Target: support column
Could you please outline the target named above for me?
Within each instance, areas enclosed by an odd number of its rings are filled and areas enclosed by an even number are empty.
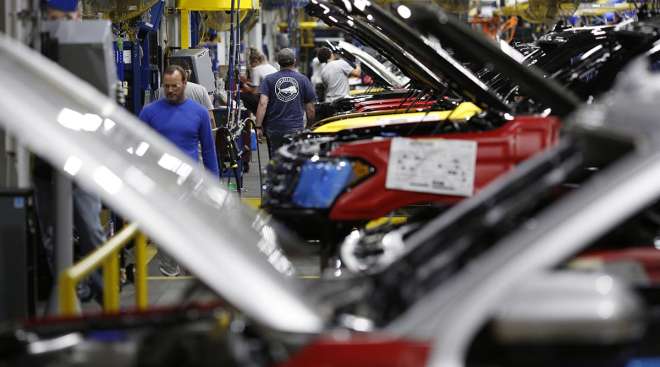
[[[0,5],[0,29],[11,37],[27,45],[38,48],[40,47],[38,32],[33,31],[39,27],[39,18],[38,14],[39,4],[39,0],[9,0]],[[22,188],[29,188],[31,185],[29,165],[29,152],[9,135],[5,135],[5,153],[4,157],[6,166],[8,168],[4,174],[5,185]],[[15,176],[10,172],[15,169]]]
[[[263,52],[263,39],[262,35],[263,29],[261,10],[257,17],[257,21],[252,29],[248,33],[248,45],[257,49],[258,51]]]
[[[268,57],[270,62],[275,65],[277,65],[275,57],[276,45],[275,38],[275,34],[273,30],[275,26],[276,22],[275,10],[263,10],[260,16],[262,21],[262,27],[266,27],[265,30],[265,37],[262,41],[267,47],[269,53]]]
[[[33,185],[31,183],[30,160],[30,154],[26,148],[22,144],[18,143],[16,147],[16,161],[17,183],[18,188],[29,188]]]
[[[55,268],[56,279],[59,279],[59,274],[73,265],[73,211],[72,188],[72,183],[69,177],[59,172],[54,172],[55,178],[55,241],[54,246]],[[49,314],[54,315],[59,314],[59,303],[57,281],[53,289],[49,303]]]
[[[175,10],[172,14],[167,14],[166,17],[165,22],[161,22],[161,25],[166,22],[167,32],[167,46],[174,47],[180,47],[181,36],[180,17],[178,11]],[[167,9],[175,9],[175,0],[168,0],[167,5]]]

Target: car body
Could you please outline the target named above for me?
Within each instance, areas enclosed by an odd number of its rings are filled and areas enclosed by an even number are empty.
[[[419,53],[409,52],[403,47],[404,43],[392,38],[392,34],[385,34],[376,26],[346,14],[330,2],[316,1],[306,5],[306,13],[320,18],[332,25],[349,32],[389,60],[410,79],[406,90],[396,89],[375,95],[367,95],[346,99],[341,99],[329,104],[321,104],[317,106],[317,116],[320,120],[315,124],[315,128],[328,122],[327,117],[344,114],[356,111],[360,104],[368,103],[377,104],[386,99],[388,107],[397,109],[401,112],[414,111],[417,104],[424,104],[420,108],[427,110],[429,106],[426,100],[436,100],[438,104],[431,106],[436,110],[452,110],[455,104],[449,103],[442,97],[460,101],[465,95],[478,96],[477,103],[480,108],[489,105],[493,108],[506,109],[498,98],[491,93],[484,84],[458,63],[454,62],[451,56],[447,55],[436,60],[437,65],[436,70],[430,70],[427,63],[419,59]],[[445,80],[441,73],[448,75],[449,79]]]
[[[364,50],[349,43],[344,41],[328,44],[333,51],[338,53],[360,61],[360,63],[377,82],[376,84],[391,89],[404,89],[410,81],[396,66],[390,63],[389,67]]]
[[[313,131],[321,136],[346,131],[335,140],[318,139],[325,146],[314,148],[315,143],[309,134],[294,142],[301,147],[290,147],[274,160],[263,206],[277,216],[284,218],[300,233],[299,229],[310,228],[310,220],[325,226],[330,221],[345,229],[409,205],[431,202],[450,204],[462,199],[458,196],[453,197],[388,190],[385,184],[389,153],[388,137],[409,135],[412,130],[416,138],[428,138],[426,129],[411,129],[398,131],[377,128],[393,123],[412,123],[434,119],[443,112],[426,112],[403,115],[393,113],[363,116],[355,114],[328,119]],[[355,26],[364,18],[392,39],[407,45],[407,50],[436,75],[451,75],[437,53],[424,52],[424,44],[416,44],[414,37],[404,37],[411,31],[402,22],[415,27],[430,40],[437,40],[451,51],[440,52],[452,66],[460,59],[476,69],[497,94],[508,96],[497,103],[489,103],[490,109],[498,110],[508,103],[514,106],[507,111],[526,111],[532,105],[542,101],[541,106],[552,106],[554,111],[565,111],[574,99],[554,84],[543,85],[532,73],[525,73],[515,60],[504,56],[494,47],[478,37],[467,41],[470,32],[439,12],[437,7],[427,6],[407,19],[394,18],[378,7],[373,5],[360,10],[353,6],[350,20]],[[523,65],[538,65],[548,77],[574,89],[582,98],[589,99],[608,89],[617,73],[627,60],[651,48],[658,36],[653,25],[630,24],[621,27],[563,30],[548,36],[539,44],[552,44],[528,55]],[[497,117],[488,116],[492,123],[473,133],[461,134],[461,129],[456,129],[456,138],[476,141],[490,156],[479,155],[476,169],[492,173],[487,180],[475,179],[475,190],[482,189],[491,180],[531,155],[552,145],[558,135],[558,120],[538,118],[537,125],[527,123],[535,119],[522,114],[515,117],[519,122],[497,122]],[[336,163],[359,161],[370,166],[371,174],[358,180],[347,180],[340,190],[323,191],[321,200],[304,202],[293,198],[298,191],[312,192],[323,185],[320,181],[300,180],[301,164],[312,157],[317,157],[317,165],[324,164],[324,158]],[[515,147],[537,145],[525,155],[517,156],[508,150],[494,149],[483,143],[492,139],[491,133],[499,137],[500,144]],[[464,102],[447,115],[458,120],[476,115],[479,111],[469,102]],[[325,20],[343,28],[340,10],[317,0],[318,5],[328,8],[334,20]],[[478,83],[468,84],[463,88],[465,96],[479,91]],[[325,19],[329,16],[320,11],[313,11],[313,1],[308,7],[308,12]],[[369,136],[362,128],[377,136],[377,141],[366,141]],[[278,171],[278,164],[294,169]],[[481,93],[488,102],[494,95]],[[477,117],[467,122],[479,126]],[[463,85],[460,78],[449,83]],[[512,125],[516,126],[520,134],[512,133]],[[475,78],[467,73],[462,81]],[[455,135],[437,135],[449,139]],[[363,26],[362,34],[371,28]],[[495,172],[492,166],[498,166],[500,170]],[[529,126],[529,135],[524,129]],[[533,97],[527,94],[533,90]],[[538,127],[545,123],[545,129]]]

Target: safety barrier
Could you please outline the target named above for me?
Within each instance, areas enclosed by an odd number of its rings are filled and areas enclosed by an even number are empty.
[[[133,238],[137,237],[135,249],[135,277],[134,281],[135,289],[136,305],[138,309],[143,310],[148,306],[146,237],[138,230],[138,226],[133,223],[128,225],[103,245],[74,265],[60,274],[58,296],[60,314],[66,316],[76,315],[78,311],[76,286],[84,278],[101,267],[103,267],[103,309],[105,313],[116,312],[120,309],[119,284],[119,253]]]

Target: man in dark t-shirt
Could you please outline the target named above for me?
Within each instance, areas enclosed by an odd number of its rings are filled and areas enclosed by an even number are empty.
[[[315,115],[314,103],[317,99],[310,80],[302,74],[294,70],[295,58],[292,49],[284,48],[277,55],[277,60],[280,66],[280,71],[265,77],[259,88],[260,95],[259,104],[257,108],[256,121],[257,132],[259,137],[263,137],[262,128],[264,128],[268,142],[270,156],[286,142],[283,136],[301,131],[304,127],[304,114],[306,113],[308,125],[314,121]]]

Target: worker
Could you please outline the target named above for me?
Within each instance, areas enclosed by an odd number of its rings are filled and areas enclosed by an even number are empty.
[[[106,236],[100,220],[102,205],[100,196],[86,191],[75,184],[72,187],[73,211],[73,224],[78,235],[78,243],[81,255],[89,254],[106,242]],[[33,176],[38,211],[42,226],[42,238],[50,268],[54,268],[54,250],[53,246],[54,228],[54,181],[53,168],[47,163],[37,157],[34,161]],[[50,0],[45,3],[46,17],[50,21],[73,20],[81,20],[81,11],[79,2],[75,0]],[[99,304],[103,304],[103,285],[101,273],[98,271],[91,273],[89,279],[78,283],[77,293],[81,301],[95,299]],[[73,74],[77,74],[76,70],[70,70]]]
[[[251,48],[248,57],[251,76],[249,80],[245,75],[240,75],[241,87],[241,99],[248,110],[256,115],[256,112],[259,99],[259,87],[265,77],[278,71],[277,69],[269,63],[267,61],[264,55],[254,48]]]
[[[208,112],[198,103],[186,98],[185,91],[187,83],[186,72],[179,65],[169,65],[163,74],[163,89],[165,93],[165,97],[145,106],[140,113],[140,119],[167,138],[191,158],[196,161],[198,160],[197,148],[200,144],[202,148],[202,159],[205,167],[216,176],[218,176],[218,162],[215,152],[215,146],[211,132],[211,125]]]
[[[199,104],[186,97],[185,92],[187,85],[187,74],[183,68],[177,65],[170,65],[165,69],[163,77],[163,89],[166,97],[145,106],[138,117],[172,142],[194,161],[198,161],[198,146],[201,146],[201,153],[204,166],[217,178],[219,174],[217,156],[208,113],[206,109]],[[163,275],[170,276],[178,276],[181,272],[180,266],[168,256],[161,253],[160,258],[160,270]]]
[[[325,102],[332,102],[338,99],[349,95],[349,85],[348,78],[352,76],[355,77],[360,77],[361,73],[361,69],[358,62],[354,68],[350,64],[325,47],[319,50],[319,62],[326,63],[321,72],[321,78],[325,91]]]
[[[324,101],[325,92],[323,84],[321,77],[321,72],[330,57],[329,55],[330,51],[327,47],[322,47],[316,50],[316,54],[311,63],[312,74],[311,77],[311,81],[316,92],[317,98],[320,102]],[[328,54],[323,57],[324,61],[323,63],[319,57],[319,54],[327,52]]]
[[[213,112],[214,107],[210,97],[206,88],[199,84],[192,82],[188,80],[192,74],[192,70],[188,69],[189,70],[185,70],[187,79],[186,86],[184,91],[185,97],[194,101],[205,107],[208,111],[212,129],[216,129],[216,124]],[[162,85],[158,90],[156,97],[158,99],[165,98],[165,94]]]
[[[218,72],[220,64],[218,57],[218,48],[220,41],[218,36],[218,32],[213,28],[209,28],[207,35],[203,41],[197,48],[205,48],[209,50],[209,55],[211,60],[212,70],[214,74]]]
[[[258,88],[261,84],[264,78],[269,75],[278,71],[272,64],[268,63],[264,55],[255,49],[252,49],[249,56],[249,63],[251,71],[251,84]]]
[[[280,67],[279,71],[266,77],[260,86],[260,97],[256,115],[256,125],[258,137],[262,138],[265,130],[270,157],[273,157],[274,152],[285,143],[285,135],[301,132],[305,125],[304,120],[305,114],[309,125],[313,122],[315,117],[314,103],[316,99],[315,93],[310,81],[306,76],[295,70],[295,57],[293,51],[287,47],[278,52],[277,60]]]
[[[164,70],[163,85],[165,97],[147,105],[142,110],[139,117],[153,128],[166,137],[191,158],[196,161],[198,160],[197,148],[201,144],[203,162],[204,166],[214,175],[218,176],[218,165],[211,130],[211,126],[208,112],[198,103],[186,98],[185,91],[187,84],[187,76],[183,68],[177,65],[170,65]]]

